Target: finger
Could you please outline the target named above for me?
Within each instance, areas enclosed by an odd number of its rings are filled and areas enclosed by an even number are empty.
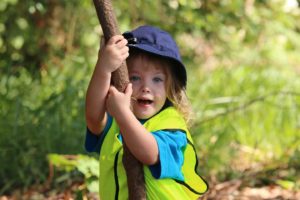
[[[107,44],[110,45],[115,44],[119,41],[125,38],[121,35],[114,35],[116,36],[112,36],[109,40]]]
[[[112,86],[110,86],[108,91],[107,98],[107,99],[111,98],[111,97],[114,93]]]
[[[128,41],[124,38],[116,42],[116,46],[120,48],[125,47],[127,45]]]
[[[126,46],[124,46],[121,50],[120,48],[120,52],[121,54],[125,54],[129,52],[129,48]]]
[[[125,63],[127,61],[125,61],[129,56],[129,52],[122,54],[122,61],[123,59]]]
[[[132,89],[132,85],[133,84],[129,83],[126,88],[124,93],[125,93],[126,96],[130,98],[132,94],[133,90]]]
[[[116,87],[112,86],[110,86],[109,91],[110,94],[115,94],[117,91]]]

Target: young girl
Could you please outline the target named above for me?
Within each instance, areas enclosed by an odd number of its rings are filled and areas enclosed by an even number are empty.
[[[144,166],[144,173],[147,199],[196,199],[207,190],[207,183],[196,173],[197,159],[192,139],[186,124],[189,112],[188,107],[188,102],[185,91],[186,87],[186,71],[181,59],[176,43],[168,33],[152,26],[141,26],[134,30],[111,38],[104,47],[100,49],[97,63],[87,91],[86,102],[86,120],[87,124],[86,147],[88,151],[100,152],[100,199],[128,199],[126,176],[122,161],[123,150],[122,143],[126,143],[131,152]],[[116,70],[128,56],[127,62],[130,82],[124,93],[118,91],[115,87],[110,85],[112,72]]]

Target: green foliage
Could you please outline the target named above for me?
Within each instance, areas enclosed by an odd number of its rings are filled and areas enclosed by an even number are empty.
[[[11,73],[17,68],[26,68],[33,74],[39,75],[39,69],[48,67],[48,60],[59,62],[64,59],[67,52],[73,51],[75,46],[88,45],[88,42],[81,41],[86,39],[85,34],[90,33],[91,24],[98,24],[97,18],[91,16],[96,15],[92,9],[89,1],[81,1],[77,0],[71,1],[64,0],[60,1],[46,1],[42,0],[38,1],[34,0],[23,1],[15,0],[3,0],[0,4],[0,54],[2,58],[0,62],[0,73],[4,73],[7,68],[12,68]],[[76,26],[78,22],[82,22],[80,26]]]
[[[196,122],[193,128],[194,136],[198,144],[200,151],[199,153],[206,162],[201,162],[202,168],[210,171],[213,169],[220,173],[231,171],[237,172],[241,174],[246,170],[256,167],[255,163],[268,164],[275,160],[280,160],[287,163],[290,157],[296,152],[299,147],[299,134],[299,116],[300,94],[295,92],[300,90],[300,85],[298,77],[290,71],[282,71],[281,73],[273,68],[268,68],[258,71],[255,68],[243,67],[229,69],[219,68],[201,79],[193,80],[193,84],[190,92],[196,113]]]
[[[49,153],[65,153],[72,154],[84,152],[83,146],[85,126],[84,121],[84,98],[95,54],[89,57],[90,52],[95,52],[98,47],[94,44],[98,37],[91,24],[99,24],[90,3],[78,1],[46,1],[5,1],[0,3],[0,102],[0,157],[1,163],[0,178],[0,194],[16,186],[28,186],[34,183],[43,183],[48,175],[48,164],[45,156]],[[79,26],[76,25],[78,21],[87,23],[83,23]],[[89,19],[90,14],[95,15]],[[90,38],[91,33],[95,34]]]
[[[48,173],[47,164],[45,155],[49,153],[67,153],[69,154],[83,152],[84,130],[85,132],[84,117],[84,96],[88,79],[86,74],[90,73],[86,64],[84,58],[70,56],[64,60],[65,67],[61,69],[53,67],[46,71],[41,71],[41,79],[35,79],[24,69],[20,68],[18,71],[18,76],[7,74],[1,75],[0,88],[0,119],[0,143],[1,149],[0,153],[1,167],[0,175],[1,177],[0,185],[5,185],[9,184],[18,185],[28,185],[34,182],[40,183],[46,179]]]
[[[300,16],[299,5],[289,6],[292,1],[232,1],[224,0],[218,1],[170,0],[166,1],[150,0],[123,1],[117,0],[113,2],[116,15],[122,32],[142,24],[149,24],[158,26],[170,32],[176,38],[189,74],[188,91],[195,113],[195,123],[192,130],[199,155],[201,173],[207,176],[216,176],[219,180],[242,176],[245,171],[253,169],[274,168],[283,165],[291,168],[290,172],[295,178],[299,169],[299,125],[300,86],[299,73],[300,29],[299,20]],[[57,1],[31,0],[27,1],[11,0],[1,0],[0,5],[0,159],[0,193],[12,190],[16,186],[25,187],[33,183],[43,183],[48,175],[47,154],[76,154],[84,152],[83,145],[85,128],[84,117],[84,97],[88,82],[96,59],[101,31],[92,1],[66,0]],[[58,167],[62,165],[81,172],[88,179],[95,173],[90,171],[95,162],[71,162],[58,155],[53,155],[48,158]],[[279,176],[277,184],[289,188],[293,186],[287,181],[298,182],[288,176]],[[62,180],[71,178],[65,175]]]
[[[67,172],[69,172],[65,174],[69,174],[72,171],[78,170],[84,177],[85,187],[82,189],[85,189],[89,191],[94,193],[98,193],[99,191],[99,184],[98,186],[99,178],[99,162],[95,158],[84,155],[78,155],[69,157],[67,156],[56,154],[49,154],[48,157],[48,161],[56,168],[63,171]]]

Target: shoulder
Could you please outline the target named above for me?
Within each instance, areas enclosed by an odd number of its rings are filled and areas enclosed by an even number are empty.
[[[158,130],[171,129],[180,129],[185,131],[187,130],[187,126],[185,121],[183,117],[175,108],[171,106],[163,110],[145,122],[144,126],[149,130],[154,131]]]

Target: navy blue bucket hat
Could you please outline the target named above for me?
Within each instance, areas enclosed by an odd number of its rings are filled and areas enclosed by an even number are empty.
[[[183,87],[186,87],[187,75],[185,67],[182,62],[178,47],[176,43],[170,34],[156,27],[150,26],[144,25],[146,26],[141,26],[129,32],[122,33],[123,35],[128,41],[128,47],[131,49],[137,49],[159,56],[172,60],[175,64],[172,66],[176,76],[177,76]]]

